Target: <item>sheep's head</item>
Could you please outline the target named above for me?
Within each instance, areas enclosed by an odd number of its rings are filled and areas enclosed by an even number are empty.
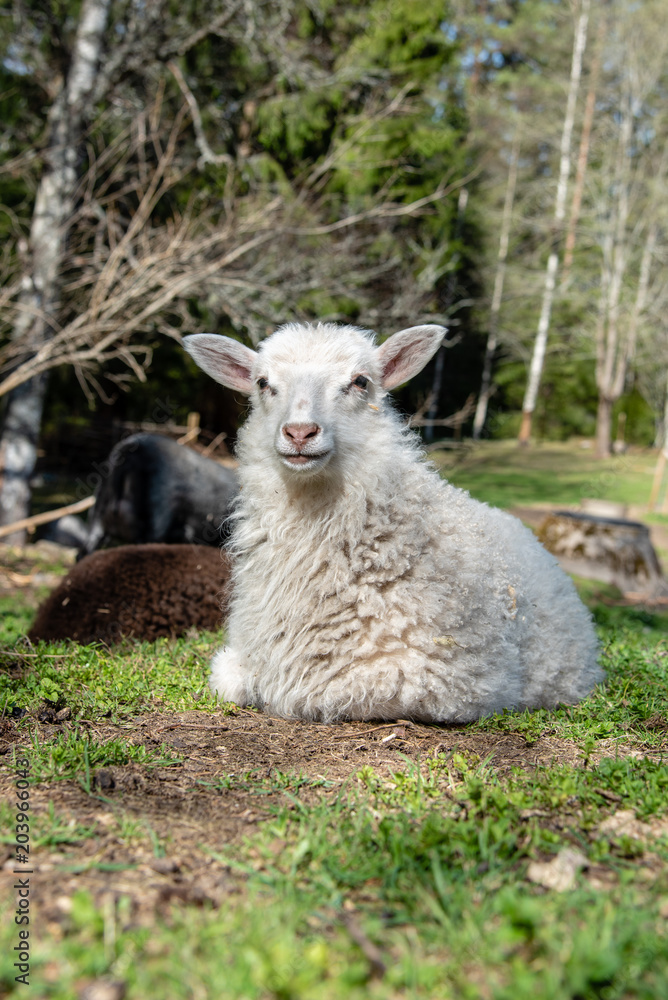
[[[199,366],[221,384],[249,395],[253,405],[253,415],[261,418],[266,431],[265,439],[282,465],[300,475],[317,473],[348,452],[362,450],[372,411],[377,411],[386,392],[408,380],[420,371],[438,349],[446,332],[443,327],[432,325],[414,327],[396,333],[378,347],[369,332],[330,324],[306,325],[288,324],[265,340],[256,352],[229,338],[210,334],[192,335],[184,338],[184,345]]]

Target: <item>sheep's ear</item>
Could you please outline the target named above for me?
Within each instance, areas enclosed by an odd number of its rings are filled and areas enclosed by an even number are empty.
[[[239,342],[227,337],[213,334],[196,334],[183,337],[183,345],[199,367],[215,380],[229,388],[250,394],[253,388],[251,377],[251,370],[257,357],[256,353]]]
[[[436,325],[424,325],[406,329],[394,334],[379,347],[377,353],[381,369],[381,382],[384,389],[389,390],[409,380],[421,370],[433,356],[440,346],[447,331],[446,328]]]

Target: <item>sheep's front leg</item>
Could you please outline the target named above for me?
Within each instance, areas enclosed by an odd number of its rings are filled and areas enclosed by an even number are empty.
[[[230,647],[223,647],[215,655],[211,663],[211,672],[209,682],[211,690],[223,701],[231,701],[243,707],[248,703],[247,671],[244,666],[240,657],[235,650]]]

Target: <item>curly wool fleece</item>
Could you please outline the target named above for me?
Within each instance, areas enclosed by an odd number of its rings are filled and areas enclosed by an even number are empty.
[[[221,383],[251,395],[252,409],[238,440],[240,495],[233,518],[233,592],[229,622],[229,645],[215,654],[210,684],[222,699],[256,706],[281,716],[321,721],[407,718],[432,722],[464,722],[508,708],[533,708],[579,701],[604,676],[597,663],[597,642],[590,618],[571,581],[528,529],[512,516],[477,501],[444,481],[419,454],[419,438],[400,423],[385,394],[417,373],[436,352],[446,331],[433,325],[401,331],[377,348],[372,334],[349,327],[292,324],[278,330],[254,352],[227,338],[204,334],[186,338],[186,347],[200,366]]]

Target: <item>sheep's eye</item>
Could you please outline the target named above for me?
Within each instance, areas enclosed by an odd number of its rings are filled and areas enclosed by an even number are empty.
[[[264,390],[268,388],[269,384],[268,379],[264,377],[260,377],[256,383],[260,390]]]
[[[368,378],[362,375],[358,375],[353,381],[353,385],[354,385],[363,390],[367,387],[369,380]]]

